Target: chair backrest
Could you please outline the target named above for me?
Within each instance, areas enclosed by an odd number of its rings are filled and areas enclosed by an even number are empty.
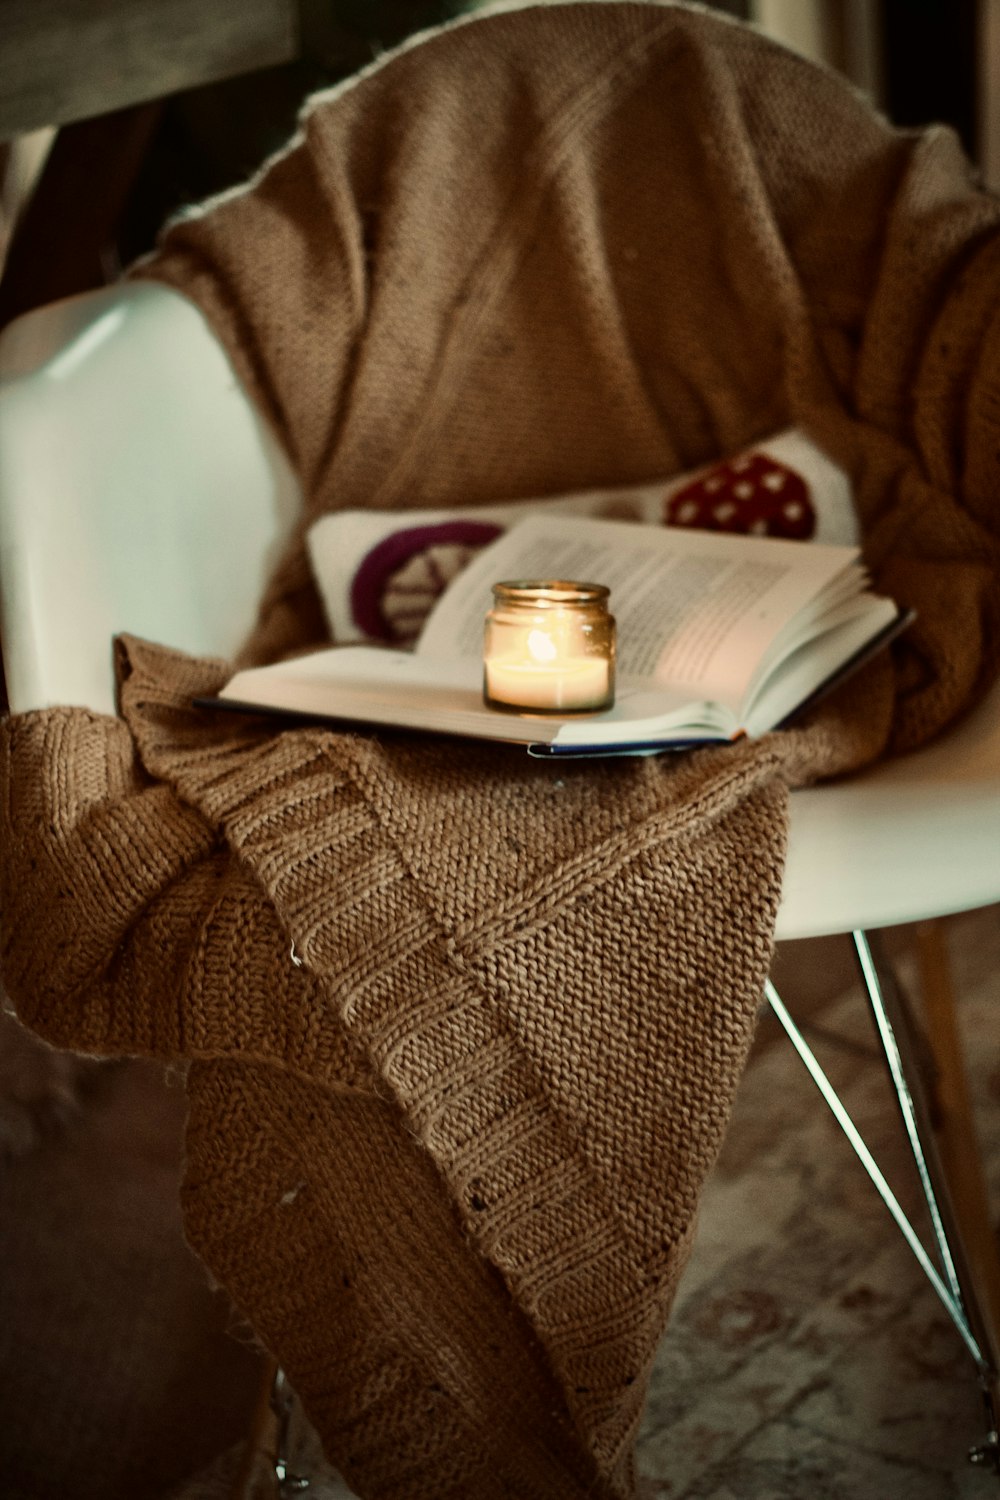
[[[230,655],[252,626],[266,573],[299,508],[300,493],[289,464],[239,384],[225,353],[192,303],[163,286],[135,283],[59,302],[17,320],[0,336],[0,630],[11,709],[19,711],[61,703],[112,710],[111,637],[122,629],[196,653]]]

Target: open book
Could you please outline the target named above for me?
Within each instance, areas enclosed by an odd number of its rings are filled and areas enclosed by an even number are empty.
[[[882,647],[908,622],[891,600],[871,593],[858,549],[550,514],[527,517],[481,551],[451,583],[432,609],[413,652],[365,645],[335,647],[275,665],[240,671],[209,705],[513,742],[542,755],[636,754],[758,735],[780,726]],[[483,626],[496,580],[548,577],[590,580],[608,585],[618,631],[617,692],[613,708],[561,717],[493,709],[483,702]]]

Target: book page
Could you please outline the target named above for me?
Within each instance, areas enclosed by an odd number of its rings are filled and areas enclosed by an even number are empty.
[[[737,710],[759,661],[784,626],[857,559],[856,549],[581,518],[534,517],[522,522],[481,552],[436,604],[417,646],[418,653],[434,657],[481,655],[484,623],[495,581],[522,578],[562,578],[606,584],[611,590],[611,610],[618,624],[618,671],[621,678],[643,678],[692,691]]]
[[[831,676],[842,681],[851,664],[867,656],[866,648],[895,625],[901,628],[906,618],[891,599],[870,594],[852,610],[844,608],[823,633],[806,645],[801,643],[778,662],[748,704],[743,725],[749,735],[756,737],[779,725],[812,697],[818,688],[828,687]]]

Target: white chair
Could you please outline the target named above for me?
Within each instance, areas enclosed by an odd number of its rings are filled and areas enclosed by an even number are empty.
[[[10,705],[15,712],[64,702],[112,710],[110,636],[123,629],[194,652],[229,654],[249,629],[270,559],[291,525],[298,499],[296,482],[283,455],[241,390],[226,358],[193,304],[156,285],[132,284],[55,304],[16,321],[0,340],[0,620]],[[990,1430],[975,1459],[1000,1469],[996,1431],[1000,1405],[1000,1271],[976,1160],[946,979],[940,972],[940,931],[930,919],[1000,901],[1000,685],[975,713],[937,744],[851,780],[794,793],[789,855],[776,936],[783,940],[852,932],[934,1225],[938,1265],[921,1245],[773,987],[767,997],[883,1195],[970,1352],[987,1406]],[[866,932],[905,922],[919,923],[925,972],[939,971],[925,997],[937,1096],[931,1109],[912,1017],[896,984],[875,959]]]

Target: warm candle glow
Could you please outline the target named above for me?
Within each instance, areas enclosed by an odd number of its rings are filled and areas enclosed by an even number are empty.
[[[527,645],[530,655],[535,662],[542,663],[550,663],[556,660],[559,653],[557,645],[550,635],[541,630],[533,629],[527,635]]]
[[[592,658],[561,658],[549,663],[506,657],[485,662],[486,685],[489,698],[515,706],[548,710],[566,709],[578,711],[582,709],[603,707],[608,694],[609,678],[607,662]]]
[[[484,654],[484,692],[487,702],[497,707],[541,712],[581,712],[603,710],[614,701],[614,622],[605,609],[607,590],[598,585],[550,582],[495,585],[494,591],[497,601],[487,620]]]

